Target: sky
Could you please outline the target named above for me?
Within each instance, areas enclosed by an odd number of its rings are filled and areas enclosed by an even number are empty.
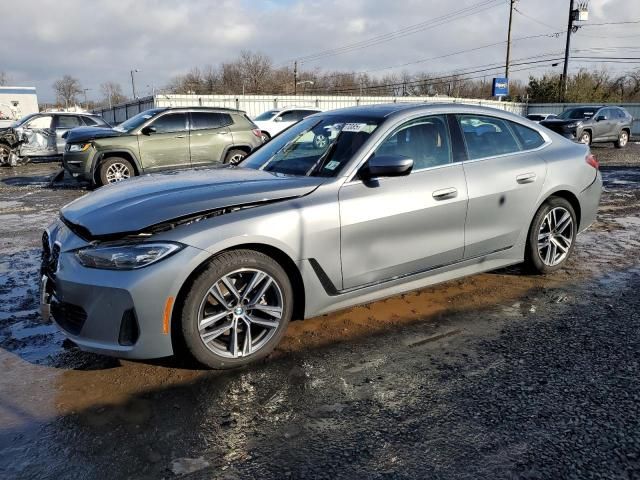
[[[300,69],[369,71],[371,75],[421,71],[444,74],[505,61],[506,43],[484,48],[477,48],[506,40],[510,0],[254,0],[3,0],[2,28],[0,32],[0,70],[7,73],[11,85],[36,86],[40,102],[54,102],[53,82],[67,73],[78,78],[91,100],[100,98],[100,84],[108,80],[120,83],[125,93],[131,94],[130,70],[137,69],[136,86],[139,95],[148,94],[153,86],[161,89],[173,77],[197,66],[213,65],[235,59],[244,48],[269,55],[274,65],[291,64],[294,59],[349,45],[420,24],[405,35],[389,35],[374,45],[301,62]],[[589,0],[589,19],[572,38],[572,48],[580,50],[573,56],[618,57],[640,57],[640,23],[619,25],[593,25],[599,23],[640,20],[640,0]],[[511,58],[516,62],[543,54],[564,52],[565,35],[552,35],[566,29],[569,0],[517,0],[513,21]],[[605,65],[616,73],[637,68],[640,64],[587,63],[572,59],[570,71],[581,67],[596,68]],[[527,79],[528,75],[561,69],[544,60],[534,70],[514,71],[535,65],[513,66],[511,78]],[[546,36],[520,40],[516,38],[536,35]],[[456,12],[445,18],[434,24],[434,19]]]

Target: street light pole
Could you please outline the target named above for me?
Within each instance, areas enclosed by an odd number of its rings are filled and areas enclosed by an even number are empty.
[[[88,88],[84,88],[83,90],[85,103],[85,107],[88,111],[88,104],[87,95],[87,91],[92,90]]]
[[[136,99],[137,97],[135,87],[134,73],[136,73],[140,71],[141,70],[135,69],[134,69],[130,71],[131,77],[132,89],[133,99]]]

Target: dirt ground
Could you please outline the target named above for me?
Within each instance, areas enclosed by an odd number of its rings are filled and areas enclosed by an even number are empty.
[[[0,473],[0,478],[517,478],[640,478],[640,262],[640,142],[621,151],[605,145],[592,148],[602,164],[605,189],[597,222],[578,238],[575,252],[566,269],[545,277],[526,276],[517,267],[475,276],[330,315],[291,324],[284,341],[266,362],[231,372],[201,371],[172,359],[147,362],[122,361],[81,352],[50,324],[39,322],[37,290],[42,229],[56,217],[59,207],[88,192],[70,180],[49,184],[58,166],[50,163],[0,169]]]

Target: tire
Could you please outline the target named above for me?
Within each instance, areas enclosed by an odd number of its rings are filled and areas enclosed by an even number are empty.
[[[231,164],[236,165],[242,161],[248,154],[248,153],[242,150],[237,149],[233,149],[228,151],[226,155],[225,154],[224,164]]]
[[[99,169],[99,185],[105,185],[125,180],[136,175],[136,173],[130,161],[120,157],[111,157],[101,162]]]
[[[0,165],[5,166],[10,166],[11,149],[8,145],[4,144],[0,144]]]
[[[313,144],[316,149],[325,149],[329,142],[329,138],[326,134],[322,133],[320,133],[315,135],[313,140]]]
[[[222,253],[213,258],[205,269],[198,275],[190,286],[179,314],[180,328],[186,349],[201,364],[214,369],[227,369],[240,367],[264,358],[275,348],[285,333],[293,311],[293,290],[287,274],[275,260],[259,252],[251,250],[235,250]],[[229,283],[237,291],[237,295],[228,287]],[[209,319],[209,324],[203,325],[204,319]],[[270,309],[270,314],[262,309]],[[247,329],[250,333],[247,342]]]
[[[533,218],[528,234],[525,253],[525,266],[531,273],[540,274],[545,274],[553,272],[563,267],[574,248],[578,225],[575,212],[571,204],[563,198],[557,197],[552,197],[543,203]],[[569,224],[565,218],[565,214],[569,215]]]
[[[580,143],[586,144],[587,145],[591,145],[592,141],[592,135],[590,131],[586,130],[582,132],[580,139]]]
[[[628,144],[629,138],[629,132],[626,130],[622,130],[619,135],[617,140],[614,144],[615,148],[623,148]]]

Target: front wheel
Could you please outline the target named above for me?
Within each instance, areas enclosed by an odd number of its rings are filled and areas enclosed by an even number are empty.
[[[629,138],[629,134],[626,130],[622,130],[620,133],[616,142],[614,142],[614,146],[617,148],[623,148],[628,144]]]
[[[8,145],[4,144],[0,144],[0,165],[5,165],[9,166],[12,153],[11,149]]]
[[[586,145],[590,145],[592,141],[592,137],[590,132],[588,131],[583,131],[580,138],[580,143],[582,143]]]
[[[194,281],[185,299],[180,316],[182,334],[187,347],[195,359],[209,367],[219,369],[235,368],[263,358],[269,354],[283,337],[293,312],[293,292],[288,276],[276,261],[262,253],[251,250],[236,250],[218,254]]]
[[[122,181],[134,176],[135,176],[135,171],[131,163],[126,159],[118,157],[111,157],[101,163],[99,169],[99,178],[101,186]]]
[[[574,246],[578,226],[574,209],[568,201],[559,197],[552,197],[543,204],[535,215],[529,230],[525,254],[525,264],[530,271],[541,274],[553,272],[562,267],[566,262]]]

